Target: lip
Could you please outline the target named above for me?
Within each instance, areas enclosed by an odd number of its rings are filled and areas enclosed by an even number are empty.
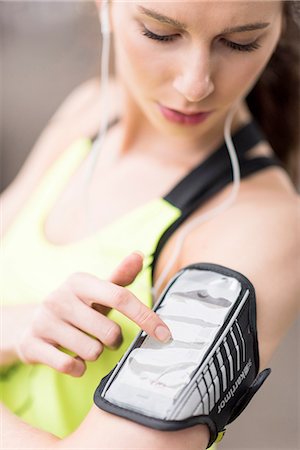
[[[158,104],[160,110],[164,117],[168,120],[172,122],[179,123],[186,125],[195,125],[200,123],[204,121],[210,115],[212,111],[200,112],[184,112],[175,110],[167,107],[160,104]]]

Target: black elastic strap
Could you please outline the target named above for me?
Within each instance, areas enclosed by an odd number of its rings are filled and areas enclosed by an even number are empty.
[[[152,280],[153,286],[153,277],[155,265],[159,255],[164,245],[175,230],[202,204],[221,190],[232,181],[232,170],[226,144],[224,142],[220,147],[179,181],[163,198],[171,204],[183,211],[181,215],[163,234],[160,239],[153,255],[153,260],[151,264]],[[246,153],[260,142],[266,138],[255,120],[253,120],[241,128],[231,137],[236,150],[240,165],[241,178],[244,178],[252,174],[271,166],[282,166],[277,157],[260,157],[249,159],[246,158]],[[120,121],[120,117],[115,117],[108,123],[108,130]],[[98,136],[97,135],[90,140],[94,142]]]
[[[231,173],[231,163],[226,144],[222,142],[222,145],[211,154],[203,161],[188,173],[182,180],[178,182],[176,186],[172,188],[170,192],[164,196],[164,199],[181,210],[188,208],[190,204],[194,204],[194,199],[204,194],[206,190],[216,183],[218,179],[222,177],[225,172]],[[240,164],[246,153],[264,139],[264,136],[260,129],[257,125],[255,121],[251,121],[238,130],[232,137],[232,139]]]
[[[164,232],[160,239],[153,255],[153,259],[151,265],[151,271],[152,287],[154,283],[153,279],[155,266],[162,249],[170,237],[179,227],[196,209],[221,190],[232,181],[232,176],[230,172],[226,171],[215,179],[208,180],[206,186],[203,186],[198,196],[195,196],[186,203],[183,207],[181,216]],[[249,159],[243,158],[240,162],[241,179],[249,176],[252,174],[256,173],[269,167],[282,167],[282,165],[276,157],[273,158],[269,157],[256,157],[258,158]]]

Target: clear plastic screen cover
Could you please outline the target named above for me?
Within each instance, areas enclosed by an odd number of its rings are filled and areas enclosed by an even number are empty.
[[[108,401],[120,407],[164,420],[180,420],[185,418],[185,409],[180,400],[186,398],[186,389],[199,389],[198,383],[191,383],[218,333],[232,309],[242,289],[240,282],[235,278],[211,271],[190,269],[182,272],[168,290],[166,294],[155,309],[158,314],[171,330],[173,340],[166,344],[160,343],[143,332],[140,336],[143,340],[140,347],[134,348],[126,354],[119,363],[112,383],[108,383],[101,395]],[[193,415],[198,415],[206,411],[199,411],[199,401],[196,400]],[[186,417],[191,416],[191,411],[187,411]]]

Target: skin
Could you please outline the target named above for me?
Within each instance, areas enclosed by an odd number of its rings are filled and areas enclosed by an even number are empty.
[[[252,88],[274,51],[282,29],[281,2],[231,2],[191,1],[188,9],[183,2],[140,2],[112,2],[111,20],[114,36],[117,71],[117,79],[121,89],[122,107],[126,113],[114,133],[109,135],[90,184],[90,199],[96,199],[100,190],[101,166],[103,162],[117,172],[118,164],[130,166],[130,158],[139,156],[144,167],[147,160],[151,179],[158,164],[164,164],[163,173],[170,176],[169,182],[203,158],[221,142],[225,117],[232,105],[239,105],[232,126],[233,131],[251,117],[243,99]],[[61,338],[65,338],[67,334],[67,325],[60,300],[63,292],[68,306],[75,299],[90,308],[96,304],[99,316],[94,323],[104,318],[105,312],[102,307],[117,307],[129,317],[136,302],[126,289],[126,274],[130,270],[132,280],[139,273],[141,262],[140,258],[129,256],[106,283],[94,280],[96,288],[92,295],[88,289],[89,282],[88,275],[78,274],[63,284],[43,302],[35,318],[22,336],[19,346],[19,353],[25,362],[41,361],[52,366],[57,358],[57,333],[48,329],[45,336],[45,326],[49,321],[49,310],[53,321],[59,321],[62,327]],[[208,430],[203,426],[171,433],[155,431],[103,412],[94,407],[74,434],[62,440],[34,429],[37,446],[56,448],[99,447],[99,439],[105,448],[131,448],[138,442],[140,448],[158,449],[167,447],[187,449],[204,449],[208,441]],[[231,254],[232,261],[225,261],[223,251],[206,251],[198,234],[193,234],[193,249],[188,241],[174,270],[180,266],[199,260],[199,252],[201,248],[201,259],[224,263],[233,268],[238,259],[237,269],[246,274],[257,285],[261,299],[265,300],[264,287],[260,285],[256,273],[251,274],[251,267],[243,262],[239,252]],[[205,122],[193,127],[171,123],[163,118],[156,105],[158,100],[165,105],[174,109],[215,110]],[[26,426],[4,410],[4,415],[8,422],[7,448],[32,445],[32,428]],[[155,8],[160,13],[187,23],[187,31],[183,31],[155,21],[136,11],[136,4],[149,8]],[[63,363],[55,369],[77,376],[84,372],[84,360],[88,359],[79,348],[71,348],[81,356],[76,362]],[[270,22],[269,28],[243,33],[220,34],[225,28],[255,22]],[[225,45],[223,39],[245,45],[258,39],[262,47],[252,52],[233,51]],[[174,42],[162,43],[141,35],[142,25],[160,35],[178,35]],[[284,323],[275,316],[277,327],[275,335],[281,337],[296,309],[293,301],[290,305],[288,319]],[[241,217],[239,205],[247,204],[247,193],[253,192],[253,184],[245,182],[235,214]],[[151,316],[153,321],[150,325],[141,315],[134,320],[151,334],[159,320]],[[262,301],[259,305],[259,320],[264,321],[268,303]],[[113,163],[108,162],[112,142],[119,142]],[[83,226],[77,229],[71,239],[81,239],[86,231]],[[39,343],[28,356],[28,337]],[[122,286],[122,294],[113,296],[118,302],[109,302],[117,288],[111,284]],[[247,239],[238,233],[238,227],[232,234],[246,245]],[[265,351],[262,367],[270,356],[274,346]],[[97,336],[100,344],[114,344],[114,342],[104,342],[104,336]],[[60,224],[61,237],[64,241],[64,224]],[[157,269],[159,274],[164,263],[163,257]],[[98,357],[101,350],[99,346],[92,358]],[[96,215],[93,219],[96,229],[98,224]],[[80,325],[81,332],[91,332]],[[115,429],[124,430],[116,436]],[[65,224],[65,230],[70,231],[69,224]],[[221,195],[227,197],[226,188]],[[152,181],[151,188],[152,197],[154,188]],[[221,220],[229,220],[226,214]],[[78,327],[74,319],[73,326]]]
[[[182,156],[186,159],[211,150],[222,135],[224,120],[231,106],[237,102],[240,106],[234,122],[234,128],[241,123],[245,106],[243,99],[255,83],[272,54],[280,36],[282,24],[281,2],[220,2],[212,2],[194,1],[189,3],[189,9],[184,2],[132,2],[128,3],[112,2],[111,19],[114,38],[118,77],[124,90],[124,100],[126,107],[126,115],[123,127],[124,131],[124,143],[122,148],[144,148],[145,142],[149,142],[146,148],[147,152],[155,152],[155,156],[160,155],[169,149],[168,157],[173,160]],[[176,110],[215,111],[205,122],[196,126],[188,127],[168,122],[157,109],[157,102]],[[139,12],[137,5],[150,9],[154,9],[161,14],[179,19],[188,26],[186,31],[167,25]],[[219,35],[226,28],[257,22],[271,23],[267,28],[252,31]],[[235,51],[225,45],[224,39],[241,44],[248,44],[259,39],[262,47],[252,52]],[[178,35],[173,42],[158,42],[141,34],[144,27],[154,33],[161,35]]]
[[[182,2],[172,3],[172,17],[186,24],[186,29],[170,26],[149,15],[154,10],[162,15],[169,16],[171,2],[156,3],[152,2],[112,2],[110,9],[110,18],[114,39],[114,50],[116,57],[118,78],[126,113],[118,131],[120,151],[118,158],[142,150],[155,159],[170,149],[171,153],[163,156],[167,163],[171,157],[178,165],[183,158],[190,164],[216,146],[216,139],[221,140],[225,118],[232,105],[239,105],[234,120],[233,129],[240,125],[248,114],[243,99],[255,82],[271,56],[281,34],[282,18],[280,2],[255,2],[255,9],[252,2],[223,2],[221,9],[218,2],[193,1],[187,9]],[[104,304],[108,309],[99,309],[100,315],[90,311],[93,301],[87,304],[77,286],[95,282],[87,274],[82,278],[81,274],[73,276],[77,282],[68,280],[48,297],[36,311],[29,325],[14,343],[15,350],[4,356],[9,363],[18,358],[27,363],[41,362],[74,376],[81,376],[85,370],[84,361],[93,361],[101,355],[104,345],[116,348],[122,341],[121,330],[115,323],[104,316],[111,307],[119,309],[119,300],[113,302],[108,294]],[[159,324],[168,331],[161,320],[125,289],[118,289],[129,304],[121,311],[152,335]],[[162,116],[157,106],[157,101],[174,109],[213,112],[203,123],[191,126],[171,123]],[[220,31],[250,23],[264,23],[266,27],[248,31],[220,34]],[[98,183],[101,178],[96,166],[90,189],[90,197],[95,199],[102,190]],[[172,42],[161,42],[142,35],[145,27],[153,33],[164,36],[177,36]],[[237,51],[228,46],[228,42],[245,46],[257,41],[261,47],[251,52]],[[76,352],[79,356],[76,360],[58,350],[58,345]],[[138,310],[132,314],[130,304],[139,303]],[[54,225],[61,227],[61,221],[54,215]],[[67,224],[64,230],[68,236],[72,227]],[[105,289],[99,283],[95,292]],[[70,316],[69,310],[82,312]],[[95,336],[97,340],[87,337],[85,333]],[[97,217],[93,220],[97,225]],[[87,323],[92,325],[89,329]]]

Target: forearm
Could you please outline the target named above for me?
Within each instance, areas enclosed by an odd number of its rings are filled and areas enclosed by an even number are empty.
[[[5,432],[3,442],[4,444],[3,449],[21,448],[60,449],[69,449],[84,448],[88,450],[89,448],[110,450],[131,450],[135,449],[144,450],[165,450],[169,448],[176,450],[205,450],[209,437],[207,426],[199,425],[183,430],[172,432],[165,432],[151,429],[119,417],[104,412],[93,406],[86,418],[75,432],[68,437],[62,440],[50,434],[32,427],[23,422],[4,408],[3,409],[3,428]]]

